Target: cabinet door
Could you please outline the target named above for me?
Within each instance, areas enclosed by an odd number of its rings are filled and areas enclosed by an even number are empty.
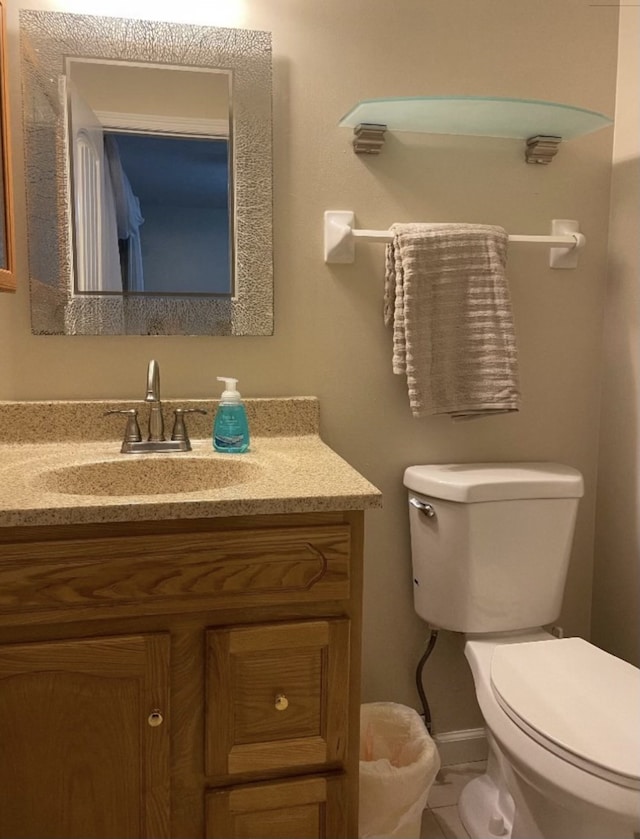
[[[207,816],[206,839],[341,839],[346,836],[344,776],[328,777],[311,777],[289,781],[240,787],[207,793]]]
[[[349,620],[336,619],[212,630],[207,633],[206,759],[206,771],[209,776],[220,776],[340,763],[344,760],[347,741],[349,670]]]
[[[44,839],[51,837],[103,839],[169,836],[169,766],[168,689],[169,635],[151,634],[0,646],[0,837]]]

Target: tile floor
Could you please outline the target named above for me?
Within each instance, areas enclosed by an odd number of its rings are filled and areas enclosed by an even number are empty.
[[[466,783],[474,777],[484,772],[486,765],[485,761],[445,766],[440,771],[432,787],[422,821],[421,839],[470,839],[459,817],[457,809],[457,803],[460,792]]]

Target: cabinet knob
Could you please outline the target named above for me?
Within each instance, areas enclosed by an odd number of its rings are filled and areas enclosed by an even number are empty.
[[[289,702],[287,698],[284,694],[281,693],[276,695],[275,700],[275,709],[279,711],[283,711],[288,708]]]
[[[148,724],[152,727],[157,727],[163,723],[163,716],[159,709],[155,709],[148,715]]]

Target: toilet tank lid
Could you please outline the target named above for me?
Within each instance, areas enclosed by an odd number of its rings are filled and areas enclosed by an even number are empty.
[[[407,488],[423,495],[441,499],[467,503],[498,500],[571,497],[576,498],[582,497],[584,489],[582,475],[574,468],[560,464],[544,462],[518,462],[514,463],[476,463],[419,465],[407,467],[404,474],[404,483]]]

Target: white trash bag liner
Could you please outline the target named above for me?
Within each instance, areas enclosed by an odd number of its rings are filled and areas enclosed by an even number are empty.
[[[419,839],[422,817],[430,789],[440,767],[440,758],[435,745],[418,713],[413,708],[390,702],[362,704],[360,719],[360,754],[359,839],[377,839],[391,837],[406,839]]]

